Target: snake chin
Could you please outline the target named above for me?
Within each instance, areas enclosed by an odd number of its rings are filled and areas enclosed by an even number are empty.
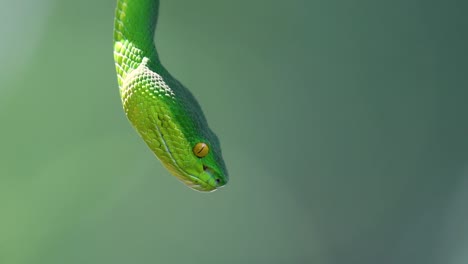
[[[203,164],[203,171],[199,177],[192,175],[187,173],[186,177],[178,177],[184,184],[193,189],[202,192],[213,192],[222,187],[227,183],[223,180],[221,178],[216,171],[209,167]]]
[[[206,182],[199,179],[194,176],[190,175],[190,180],[187,180],[183,182],[189,187],[195,190],[202,192],[213,192],[217,190],[216,186],[214,186]]]
[[[184,171],[181,171],[184,173],[174,173],[172,174],[188,187],[197,191],[204,192],[213,192],[217,190],[217,186],[214,181],[211,181],[211,178],[210,169],[205,170],[201,173],[204,174],[206,173],[210,175],[209,180],[202,179],[200,176],[196,176],[192,174],[190,174]]]

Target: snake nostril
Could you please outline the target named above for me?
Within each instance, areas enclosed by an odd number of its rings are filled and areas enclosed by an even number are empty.
[[[217,182],[215,183],[219,183],[217,184],[221,183],[221,181],[218,177],[215,181]]]

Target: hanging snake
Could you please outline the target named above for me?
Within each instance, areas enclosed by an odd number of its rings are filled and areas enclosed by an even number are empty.
[[[120,94],[125,114],[138,133],[152,151],[167,169],[172,174],[188,186],[196,190],[208,192],[215,190],[228,182],[228,174],[222,156],[220,144],[217,137],[209,127],[200,106],[190,91],[171,75],[161,63],[154,41],[154,37],[159,9],[159,0],[118,0],[115,16],[114,31],[114,57]]]

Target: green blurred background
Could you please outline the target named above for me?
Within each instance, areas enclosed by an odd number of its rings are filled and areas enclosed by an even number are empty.
[[[198,0],[162,0],[156,40],[163,62],[176,77],[189,87],[202,105],[211,126],[221,139],[224,156],[230,175],[230,185],[215,193],[203,194],[190,190],[168,174],[133,130],[123,113],[118,93],[112,54],[112,32],[115,1],[0,0],[0,60],[0,264],[207,263],[247,263],[388,264],[393,263],[468,264],[468,119],[467,1],[367,0],[346,1],[332,0]]]

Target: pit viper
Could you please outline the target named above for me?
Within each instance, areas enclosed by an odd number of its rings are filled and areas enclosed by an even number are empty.
[[[117,80],[124,111],[128,119],[141,137],[167,170],[188,186],[196,190],[206,192],[214,191],[228,182],[228,175],[221,151],[219,139],[210,128],[199,104],[190,91],[171,75],[161,63],[154,40],[159,8],[159,0],[118,0],[115,15],[113,41],[115,63],[117,75]]]

